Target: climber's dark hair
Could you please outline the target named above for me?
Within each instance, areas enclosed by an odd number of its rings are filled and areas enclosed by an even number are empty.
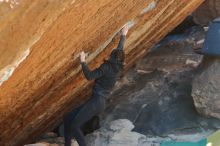
[[[108,61],[109,62],[115,67],[113,68],[118,68],[116,69],[115,70],[119,71],[119,72],[123,70],[124,66],[125,54],[123,50],[118,49],[114,49],[111,53],[110,57]]]

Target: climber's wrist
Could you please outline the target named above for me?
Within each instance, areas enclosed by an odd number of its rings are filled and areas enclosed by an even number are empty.
[[[81,65],[82,64],[87,62],[84,60],[80,60]]]

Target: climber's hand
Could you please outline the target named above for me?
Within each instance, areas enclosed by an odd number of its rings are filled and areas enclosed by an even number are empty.
[[[80,60],[81,62],[85,62],[86,55],[84,51],[83,50],[80,54]]]
[[[121,31],[122,35],[127,35],[128,29],[128,25],[126,24],[122,29]]]

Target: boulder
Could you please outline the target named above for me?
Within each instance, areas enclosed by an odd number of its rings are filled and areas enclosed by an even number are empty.
[[[0,129],[0,146],[22,145],[31,141],[35,137],[39,136],[43,133],[52,129],[60,123],[64,114],[85,101],[90,96],[92,82],[88,82],[83,76],[78,58],[79,53],[83,50],[89,52],[88,63],[91,69],[98,67],[109,54],[116,45],[118,41],[118,37],[112,38],[117,34],[124,24],[129,23],[130,30],[125,44],[126,62],[125,70],[132,66],[136,60],[146,54],[149,49],[180,23],[201,4],[203,0],[112,0],[48,0],[40,1],[20,0],[15,3],[11,3],[12,1],[5,0],[0,2],[0,64]]]
[[[199,71],[195,78],[193,82],[192,94],[194,101],[194,103],[196,107],[198,112],[203,115],[210,117],[211,116],[220,119],[220,71],[220,60],[219,58],[209,57],[205,57],[199,69]]]

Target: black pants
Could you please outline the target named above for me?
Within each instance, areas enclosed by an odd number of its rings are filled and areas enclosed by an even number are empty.
[[[94,116],[99,114],[104,110],[105,106],[105,99],[106,98],[95,95],[91,95],[93,96],[85,103],[79,107],[75,109],[74,109],[64,117],[64,130],[65,146],[71,146],[71,139],[74,137],[80,146],[86,146],[84,136],[81,130],[81,126],[89,120]]]

